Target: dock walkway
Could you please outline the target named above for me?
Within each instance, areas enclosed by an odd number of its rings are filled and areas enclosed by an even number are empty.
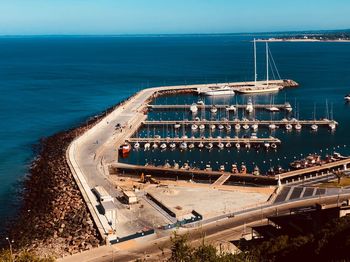
[[[148,138],[128,138],[126,141],[130,143],[137,143],[135,142],[144,143],[177,143],[186,142],[201,143],[199,142],[206,143],[210,143],[208,142],[217,143],[237,143],[248,144],[248,143],[252,144],[271,143],[280,144],[281,140],[278,139],[273,137],[261,138],[245,138],[229,137],[217,138],[219,137],[213,138],[197,138],[181,138],[177,137],[159,138],[150,137]]]
[[[319,126],[325,125],[329,126],[331,124],[339,125],[336,121],[332,120],[325,119],[319,120],[242,120],[236,119],[238,120],[202,120],[198,121],[192,120],[178,120],[180,121],[172,120],[160,120],[162,121],[157,120],[145,121],[141,123],[144,125],[156,126],[159,125],[173,125],[177,124],[186,125],[190,125],[194,124],[199,125],[201,124],[206,125],[217,125],[224,124],[233,125],[238,124],[242,125],[246,124],[251,125],[255,124],[263,126],[267,126],[271,124],[280,125],[285,125],[289,124],[293,125],[297,124],[304,125],[321,125]]]
[[[176,104],[170,105],[148,105],[148,108],[156,110],[190,110],[191,106],[192,105],[179,105],[181,104],[175,105]],[[288,103],[284,103],[286,104],[253,104],[253,108],[256,109],[269,109],[273,107],[282,110],[292,111],[292,106]],[[234,108],[239,109],[245,109],[247,108],[247,104],[239,104],[237,105],[215,105],[215,108],[219,109],[223,109],[230,108],[230,106],[234,106]],[[213,105],[198,105],[199,104],[196,105],[199,110],[204,109],[210,109],[214,107]]]
[[[176,169],[171,167],[157,166],[149,165],[145,166],[122,163],[118,162],[110,165],[111,173],[116,172],[124,171],[128,173],[135,173],[140,174],[142,173],[155,175],[155,176],[159,175],[163,177],[169,177],[176,178],[176,176],[182,177],[187,177],[191,178],[193,176],[199,179],[213,179],[217,180],[224,175],[226,175],[228,179],[222,183],[226,182],[229,178],[233,178],[245,180],[249,181],[259,181],[271,184],[275,184],[277,180],[276,176],[257,176],[250,174],[234,174],[230,172],[214,171],[205,170],[197,169],[181,169],[183,168]],[[219,182],[224,180],[224,176]]]

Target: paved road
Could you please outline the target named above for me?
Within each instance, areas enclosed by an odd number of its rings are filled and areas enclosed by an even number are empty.
[[[187,230],[181,230],[181,234],[189,232],[191,241],[195,241],[200,240],[204,236],[211,241],[229,240],[233,240],[238,229],[245,225],[252,223],[262,222],[269,216],[289,213],[289,209],[305,206],[309,206],[318,203],[327,205],[341,203],[341,201],[346,200],[350,198],[350,193],[345,194],[327,196],[321,197],[316,197],[266,206],[249,211],[242,212],[234,217],[205,225],[201,227]],[[159,256],[161,256],[161,249],[165,249],[165,254],[169,254],[169,248],[170,244],[169,236],[164,237],[152,240],[151,239],[136,241],[131,241],[128,243],[123,243],[109,247],[105,247],[69,257],[62,260],[60,260],[65,262],[78,261],[103,262],[116,261],[120,262],[125,261],[132,261],[138,258],[147,258],[149,262],[159,260]]]

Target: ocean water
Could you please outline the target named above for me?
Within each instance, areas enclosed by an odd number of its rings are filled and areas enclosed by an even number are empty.
[[[252,36],[226,35],[222,36],[152,36],[116,37],[0,37],[0,229],[7,218],[14,215],[17,207],[16,196],[19,189],[19,183],[26,174],[28,166],[34,157],[33,146],[38,143],[39,139],[83,122],[87,118],[100,112],[142,88],[150,86],[251,80],[253,77]],[[276,136],[281,138],[284,142],[279,151],[259,154],[253,153],[229,154],[222,152],[215,155],[219,164],[222,158],[226,161],[247,162],[253,159],[292,159],[299,151],[307,153],[340,146],[345,153],[350,143],[350,107],[344,103],[343,96],[350,92],[350,43],[271,43],[270,48],[282,78],[291,78],[300,83],[300,88],[285,90],[275,97],[275,102],[282,102],[286,99],[294,105],[294,100],[299,104],[300,118],[312,119],[314,104],[316,104],[318,118],[324,116],[326,99],[333,108],[334,117],[340,124],[336,132],[332,134],[326,129],[312,135],[307,129],[300,134],[286,134],[278,129]],[[208,161],[208,154],[195,154],[175,152],[164,155],[155,152],[150,155],[143,153],[133,153],[127,161],[138,162],[153,158],[161,162],[172,158]],[[264,44],[258,43],[258,77],[264,80],[265,74]],[[196,101],[196,97],[187,96],[182,99],[170,98],[165,102]],[[256,101],[268,102],[272,99],[268,96],[256,97]],[[156,103],[165,103],[161,100]]]

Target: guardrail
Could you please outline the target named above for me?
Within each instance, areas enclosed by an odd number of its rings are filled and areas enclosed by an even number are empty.
[[[115,244],[137,238],[147,236],[155,233],[155,230],[153,229],[148,230],[139,232],[138,232],[134,234],[119,238],[118,237],[115,239],[110,241],[111,244]]]

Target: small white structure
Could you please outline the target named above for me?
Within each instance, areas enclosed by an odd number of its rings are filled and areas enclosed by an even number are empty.
[[[102,201],[101,204],[103,213],[107,219],[108,223],[110,224],[113,229],[116,229],[116,219],[117,221],[116,207],[115,202],[114,204],[113,200],[105,200],[107,201]]]
[[[94,194],[95,194],[97,198],[100,202],[109,201],[113,201],[113,200],[112,196],[109,195],[107,191],[106,191],[104,187],[100,186],[97,186],[92,189],[92,190]]]
[[[123,191],[124,197],[126,200],[128,204],[134,204],[138,202],[138,200],[136,194],[132,191]]]

